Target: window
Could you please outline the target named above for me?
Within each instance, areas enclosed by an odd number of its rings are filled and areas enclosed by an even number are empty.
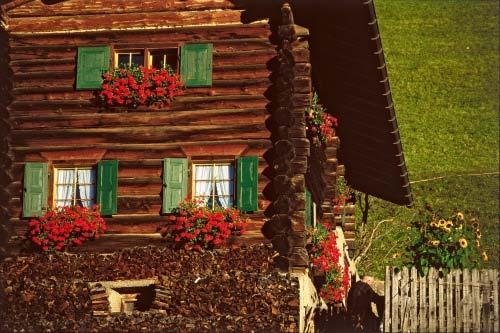
[[[158,68],[157,69],[169,67],[173,72],[177,72],[178,66],[178,48],[169,48],[171,49],[159,50],[152,50],[149,52],[148,67]]]
[[[54,168],[53,181],[49,183],[49,167],[48,163],[26,163],[25,166],[23,182],[23,217],[30,217],[43,215],[49,205],[49,189],[53,194],[52,207],[74,206],[77,205],[90,208],[97,203],[99,207],[101,214],[109,216],[116,214],[117,210],[118,166],[118,160],[103,160],[96,163],[98,168],[90,167],[68,167]]]
[[[73,206],[80,206],[90,208],[96,203],[96,171],[90,167],[77,167],[73,168],[61,168],[55,169],[54,178],[54,207]]]
[[[115,67],[131,66],[134,65],[139,66],[143,66],[145,65],[144,60],[145,62],[144,51],[142,50],[125,50],[123,51],[116,51],[115,54]]]
[[[193,198],[202,200],[209,208],[221,207],[225,208],[234,206],[234,168],[232,164],[228,163],[218,163],[214,164],[197,164],[193,165]]]

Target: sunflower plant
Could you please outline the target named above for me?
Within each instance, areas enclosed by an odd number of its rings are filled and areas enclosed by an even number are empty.
[[[412,243],[408,249],[409,259],[406,266],[415,266],[421,275],[425,275],[431,266],[446,273],[452,269],[479,268],[483,262],[488,260],[486,252],[481,250],[481,233],[477,219],[473,218],[468,220],[465,218],[464,214],[459,212],[448,219],[444,219],[433,216],[428,216],[421,220],[413,223],[411,227],[413,231],[414,238]]]

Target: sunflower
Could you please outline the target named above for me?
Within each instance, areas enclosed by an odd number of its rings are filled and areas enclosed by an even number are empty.
[[[479,223],[476,221],[472,223],[472,227],[475,229],[478,229],[479,227]]]
[[[458,212],[457,215],[456,215],[459,220],[464,220],[464,214],[462,212]]]
[[[438,222],[438,226],[440,227],[444,227],[446,223],[447,222],[443,219],[440,219]]]
[[[466,248],[468,244],[466,239],[465,238],[461,238],[460,237],[459,242],[460,247],[465,248]]]
[[[430,222],[430,226],[435,228],[439,226],[438,225],[435,221],[431,221],[433,222]]]
[[[443,229],[447,231],[448,232],[452,231],[451,230],[452,225],[453,227],[453,223],[451,221],[447,221],[444,226]]]
[[[476,247],[479,248],[480,247],[480,243],[479,239],[476,239]]]
[[[488,257],[486,253],[486,252],[483,251],[481,255],[484,262],[485,260],[485,262],[488,261]]]
[[[481,238],[481,233],[479,229],[476,229],[476,238],[479,239]]]
[[[440,241],[438,240],[431,240],[430,243],[432,246],[437,247],[440,243]]]

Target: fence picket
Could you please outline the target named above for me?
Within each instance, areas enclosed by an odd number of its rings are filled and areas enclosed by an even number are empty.
[[[428,290],[429,294],[428,299],[429,309],[428,313],[429,313],[428,319],[429,321],[428,326],[429,332],[436,332],[436,284],[435,286],[436,278],[436,270],[433,268],[429,270],[428,276]]]
[[[463,269],[462,272],[462,276],[463,280],[462,284],[463,296],[462,306],[463,326],[463,331],[465,332],[469,332],[470,330],[470,282],[471,284],[469,270],[467,269]]]
[[[409,328],[409,311],[408,307],[409,299],[408,295],[409,285],[409,274],[408,270],[405,266],[402,271],[401,286],[400,305],[401,330],[404,332],[408,332]]]
[[[438,271],[438,277],[437,275],[438,283],[438,306],[437,313],[438,319],[439,325],[438,323],[439,332],[444,332],[446,331],[445,320],[446,316],[445,311],[444,287],[443,285],[444,283],[444,276],[440,277]]]
[[[400,273],[393,268],[387,267],[386,271],[384,328],[385,332],[499,332],[499,298],[498,270],[454,270],[440,278],[438,270],[431,269],[426,276],[419,276],[415,268],[410,269],[404,268]]]
[[[489,280],[489,273],[487,270],[481,271],[481,294],[482,298],[481,319],[481,332],[491,332],[490,321],[490,296],[492,293]]]
[[[492,294],[493,300],[492,298],[493,307],[492,311],[493,319],[493,324],[492,331],[496,332],[500,332],[499,325],[499,292],[498,287],[499,289],[498,276],[498,271],[490,269],[489,271],[489,275],[492,286],[493,291]]]
[[[427,291],[426,284],[426,277],[424,276],[419,276],[419,309],[418,313],[419,319],[419,332],[427,332],[427,321],[428,315],[427,308],[427,300],[426,289]]]
[[[417,327],[418,329],[418,309],[417,305],[418,297],[418,273],[416,268],[412,266],[411,270],[410,285],[410,291],[411,295],[410,300],[410,332],[418,332]]]
[[[385,279],[385,285],[384,287],[385,291],[384,295],[385,299],[384,316],[384,332],[391,332],[391,298],[391,284],[393,279],[392,278],[392,268],[391,270],[389,266],[386,266]]]
[[[462,325],[461,326],[462,320],[462,303],[461,290],[460,285],[461,287],[460,271],[458,270],[453,270],[454,277],[455,301],[454,307],[455,309],[455,330],[457,331],[461,331]]]
[[[401,277],[401,272],[396,272],[394,267],[393,269],[392,287],[391,300],[391,308],[392,312],[391,319],[391,330],[394,332],[400,331],[399,320],[399,309],[400,305],[399,300],[399,285]]]
[[[453,276],[450,271],[446,276],[446,282],[445,286],[446,292],[446,331],[449,332],[453,332],[455,329],[455,323],[453,309],[454,302],[453,301],[454,289],[453,280]]]
[[[472,270],[471,275],[472,273],[472,278],[471,282],[472,292],[472,331],[479,333],[480,331],[480,312],[481,308],[480,291],[480,287],[479,270]]]

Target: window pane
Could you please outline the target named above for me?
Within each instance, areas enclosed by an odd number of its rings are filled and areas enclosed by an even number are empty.
[[[73,170],[61,169],[57,171],[56,190],[56,206],[58,207],[67,206],[71,206],[73,202],[74,193],[75,171]]]
[[[177,72],[178,62],[178,53],[177,49],[168,49],[166,50],[158,50],[151,52],[152,63],[152,67],[159,69],[160,68],[165,68],[165,64],[171,68],[173,72]]]
[[[142,53],[138,54],[132,54],[132,63],[133,65],[142,66],[144,65],[144,54]]]
[[[120,67],[129,66],[130,62],[130,54],[128,53],[122,53],[118,54],[118,66]]]

